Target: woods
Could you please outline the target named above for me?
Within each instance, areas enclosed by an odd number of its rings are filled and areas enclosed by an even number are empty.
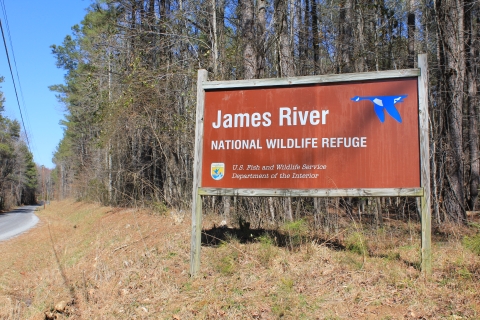
[[[23,204],[36,204],[37,172],[33,157],[24,141],[22,140],[21,135],[20,125],[18,121],[9,119],[3,116],[4,107],[3,105],[5,100],[0,90],[0,211]],[[0,85],[3,81],[3,77],[0,77]]]
[[[238,0],[179,1],[173,0],[107,0],[93,3],[81,24],[74,27],[62,44],[51,46],[58,66],[66,71],[65,83],[51,86],[65,106],[64,136],[54,156],[56,197],[61,199],[68,196],[119,206],[137,205],[152,207],[161,212],[167,207],[187,208],[191,203],[197,70],[203,68],[209,70],[209,80],[232,80],[388,70],[416,67],[416,54],[427,53],[429,62],[430,163],[433,215],[437,223],[448,221],[465,224],[467,211],[478,210],[479,167],[478,142],[478,73],[480,18],[478,3],[470,0],[403,1],[311,0]],[[329,206],[362,212],[371,201],[363,199],[257,199],[229,197],[207,199],[209,207],[228,216],[231,209],[273,220],[313,215],[316,224],[329,228],[331,222],[325,216]],[[378,199],[375,203],[404,213],[406,207],[415,212],[415,202],[410,199]]]

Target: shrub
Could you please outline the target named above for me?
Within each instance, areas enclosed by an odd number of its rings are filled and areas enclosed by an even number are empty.
[[[217,264],[217,271],[225,275],[230,275],[234,273],[236,269],[238,257],[238,254],[234,253],[232,254],[228,254],[222,257],[218,263]]]
[[[256,239],[260,242],[260,246],[258,258],[261,263],[264,267],[269,267],[270,263],[274,258],[276,256],[277,252],[274,246],[274,241],[268,233],[265,233]]]
[[[151,204],[151,206],[152,210],[156,213],[155,214],[161,215],[165,215],[167,212],[169,208],[168,207],[164,202],[158,202],[156,201]]]
[[[302,219],[299,220],[285,223],[282,228],[282,229],[286,234],[288,236],[287,243],[291,250],[300,246],[304,241],[308,234],[308,225],[306,221]]]
[[[363,235],[359,232],[353,232],[346,240],[346,244],[345,246],[347,250],[361,255],[367,255],[368,253],[368,249],[367,245],[366,240]]]
[[[475,253],[475,254],[480,255],[480,234],[477,234],[471,237],[467,236],[466,235],[463,239],[462,244],[463,242],[464,247],[470,250]]]

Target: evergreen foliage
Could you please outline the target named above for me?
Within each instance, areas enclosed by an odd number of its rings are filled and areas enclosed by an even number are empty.
[[[22,204],[36,204],[37,173],[33,158],[25,143],[21,138],[20,131],[20,125],[18,121],[8,119],[1,114],[4,110],[3,104],[5,100],[3,96],[3,92],[0,91],[0,210],[10,209],[10,207]],[[3,82],[3,77],[0,77],[0,83]]]

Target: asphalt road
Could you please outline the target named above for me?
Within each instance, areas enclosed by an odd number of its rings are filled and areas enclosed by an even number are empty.
[[[35,209],[39,206],[25,206],[3,214],[0,214],[0,241],[7,240],[28,230],[33,227],[38,223],[39,219],[34,213]]]

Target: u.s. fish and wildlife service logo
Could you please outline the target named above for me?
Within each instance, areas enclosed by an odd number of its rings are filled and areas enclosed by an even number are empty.
[[[211,166],[211,177],[215,180],[220,180],[224,177],[225,173],[225,167],[224,163],[212,163]]]

